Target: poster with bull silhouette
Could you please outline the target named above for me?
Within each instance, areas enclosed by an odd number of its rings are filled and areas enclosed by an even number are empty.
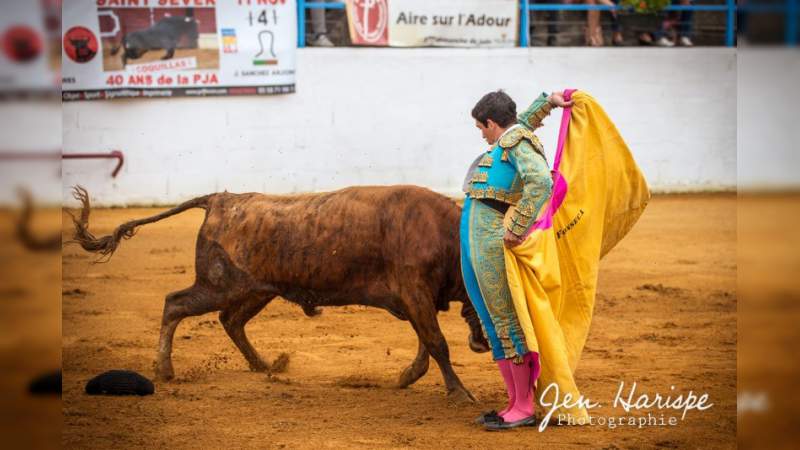
[[[65,101],[123,98],[142,98],[184,96],[284,94],[295,92],[296,4],[294,0],[71,0],[65,4],[63,12],[63,51],[62,96]]]

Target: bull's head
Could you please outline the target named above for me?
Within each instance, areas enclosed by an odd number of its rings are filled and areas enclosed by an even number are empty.
[[[89,39],[87,38],[82,39],[70,38],[69,41],[73,47],[77,50],[81,50],[88,47]]]

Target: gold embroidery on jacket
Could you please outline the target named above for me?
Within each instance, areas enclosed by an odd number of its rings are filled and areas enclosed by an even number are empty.
[[[522,197],[522,193],[520,192],[514,193],[492,187],[482,188],[471,187],[468,192],[471,198],[476,199],[491,199],[500,201],[512,205],[516,205]]]
[[[481,167],[491,167],[493,163],[493,159],[491,156],[487,154],[486,156],[485,154],[477,166]]]
[[[488,181],[488,173],[486,172],[475,172],[472,177],[471,182],[474,183],[478,182],[479,183],[484,183]]]
[[[510,149],[514,147],[523,139],[525,139],[533,143],[538,141],[538,140],[531,130],[523,127],[517,127],[504,135],[499,141],[499,145],[504,149]]]
[[[549,115],[552,109],[552,105],[548,102],[543,105],[536,111],[527,118],[527,123],[534,129],[539,127],[542,125],[542,121]]]

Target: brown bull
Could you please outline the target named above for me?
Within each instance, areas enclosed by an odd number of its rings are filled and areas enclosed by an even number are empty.
[[[86,250],[110,257],[122,239],[132,237],[137,227],[160,220],[192,208],[206,209],[206,215],[197,238],[195,263],[196,279],[191,287],[167,295],[162,318],[156,373],[161,379],[171,379],[174,374],[171,358],[172,342],[176,328],[183,318],[220,310],[220,322],[254,371],[268,371],[269,367],[245,336],[244,325],[277,296],[300,305],[307,315],[315,315],[318,307],[357,304],[382,308],[399,318],[410,322],[419,339],[418,353],[414,361],[400,375],[398,386],[407,387],[427,372],[430,354],[440,367],[449,395],[459,399],[475,399],[464,387],[451,366],[448,347],[437,320],[437,311],[446,311],[451,301],[463,301],[462,315],[471,328],[469,346],[476,352],[489,351],[475,312],[467,298],[460,271],[460,253],[458,236],[460,209],[451,199],[422,188],[410,186],[386,186],[382,187],[354,187],[328,193],[293,196],[217,193],[193,199],[160,214],[122,224],[109,236],[96,238],[88,231],[89,205],[88,192],[77,186],[74,196],[83,203],[81,218],[73,218],[76,229],[75,240]]]

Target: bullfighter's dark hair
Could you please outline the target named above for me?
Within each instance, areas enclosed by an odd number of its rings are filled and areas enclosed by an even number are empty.
[[[487,127],[489,118],[503,128],[513,125],[516,120],[516,104],[505,92],[500,90],[484,95],[476,104],[471,112],[472,117]]]

